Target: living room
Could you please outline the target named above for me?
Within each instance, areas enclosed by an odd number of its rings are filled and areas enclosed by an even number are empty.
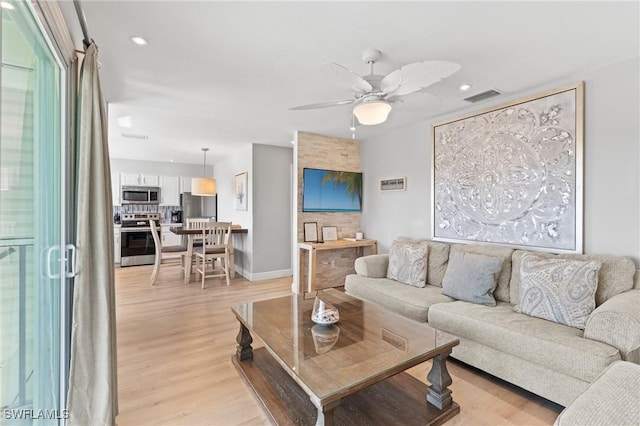
[[[198,2],[184,6],[174,2],[82,2],[91,35],[100,49],[101,75],[109,108],[109,146],[112,170],[122,174],[145,169],[156,175],[178,174],[213,177],[217,182],[218,217],[240,225],[248,232],[236,238],[236,277],[228,287],[222,279],[209,279],[203,291],[197,283],[184,284],[179,262],[162,263],[155,286],[148,285],[152,267],[115,268],[120,412],[117,424],[255,424],[271,422],[228,359],[236,352],[238,322],[230,308],[244,303],[287,296],[302,289],[298,244],[304,242],[304,222],[316,222],[320,235],[323,227],[336,227],[336,238],[355,238],[358,232],[376,243],[377,253],[388,254],[398,236],[427,241],[436,237],[434,200],[434,130],[438,125],[582,84],[585,96],[576,103],[576,115],[584,119],[576,165],[574,229],[578,231],[574,247],[567,252],[627,257],[640,268],[639,42],[638,4],[634,2],[463,2],[359,3]],[[448,424],[552,424],[565,407],[454,360],[448,364],[453,380],[453,397],[462,409]],[[352,113],[353,90],[319,74],[323,63],[334,60],[363,77],[369,69],[385,76],[410,63],[432,60],[458,62],[462,69],[393,105],[386,123],[368,126],[357,123]],[[362,172],[362,211],[350,214],[348,223],[332,212],[306,216],[298,199],[303,183],[299,175],[304,167]],[[247,210],[235,208],[234,178],[245,171],[248,175]],[[71,2],[59,2],[78,50],[83,37]],[[293,106],[344,99],[344,106],[290,112]],[[407,370],[425,383],[431,360]],[[359,57],[373,47],[382,51],[379,61],[369,65]],[[323,266],[343,276],[353,272],[355,258],[349,258],[344,272],[329,261]],[[497,95],[474,104],[463,99],[493,89]],[[331,141],[332,149],[313,151],[314,138]],[[401,190],[381,191],[384,180],[403,182]],[[148,37],[148,46],[134,46],[129,39],[133,34]],[[204,36],[196,30],[212,27],[219,31]],[[306,149],[311,160],[299,160],[301,145]],[[201,147],[211,147],[203,166]],[[349,155],[357,166],[342,166]],[[145,139],[125,137],[121,134],[148,135]],[[134,127],[120,126],[127,115]],[[255,336],[254,349],[265,345]],[[160,34],[173,27],[173,37]],[[330,286],[342,287],[343,277]]]

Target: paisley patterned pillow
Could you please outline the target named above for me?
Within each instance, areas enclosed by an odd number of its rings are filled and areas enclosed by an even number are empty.
[[[391,279],[417,287],[425,287],[426,283],[428,246],[426,244],[396,240],[392,244],[389,256],[389,264],[387,274],[387,278]]]
[[[520,271],[521,275],[520,302],[514,309],[525,314],[581,329],[585,328],[586,321],[591,312],[595,309],[595,294],[597,287],[598,272],[601,266],[601,261],[584,261],[564,259],[544,259],[531,254],[523,257]]]

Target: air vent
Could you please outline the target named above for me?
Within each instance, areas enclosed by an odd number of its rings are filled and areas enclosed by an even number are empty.
[[[465,98],[464,99],[464,100],[472,103],[476,103],[485,100],[502,94],[502,93],[494,89],[490,89],[490,90],[485,91],[469,97]]]
[[[135,134],[125,133],[121,133],[121,135],[123,138],[127,138],[143,140],[147,140],[149,137],[146,135]]]

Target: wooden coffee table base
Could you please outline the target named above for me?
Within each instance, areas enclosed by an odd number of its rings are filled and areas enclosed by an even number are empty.
[[[408,374],[403,372],[342,399],[340,403],[333,411],[333,423],[339,425],[371,425],[375,424],[386,425],[440,425],[459,413],[461,407],[453,401],[446,410],[440,410],[426,401],[427,385]],[[311,401],[309,397],[268,352],[265,348],[253,349],[253,359],[240,360],[234,355],[232,361],[242,377],[273,422],[279,425],[288,425],[292,424],[315,425],[318,414],[318,410]]]

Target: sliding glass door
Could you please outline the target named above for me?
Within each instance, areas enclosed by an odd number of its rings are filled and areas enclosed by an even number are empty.
[[[61,329],[65,308],[61,297],[66,286],[63,201],[63,123],[64,71],[26,1],[2,1],[0,116],[0,406],[1,424],[57,424],[67,415],[63,409],[65,360],[61,353],[66,331]]]

